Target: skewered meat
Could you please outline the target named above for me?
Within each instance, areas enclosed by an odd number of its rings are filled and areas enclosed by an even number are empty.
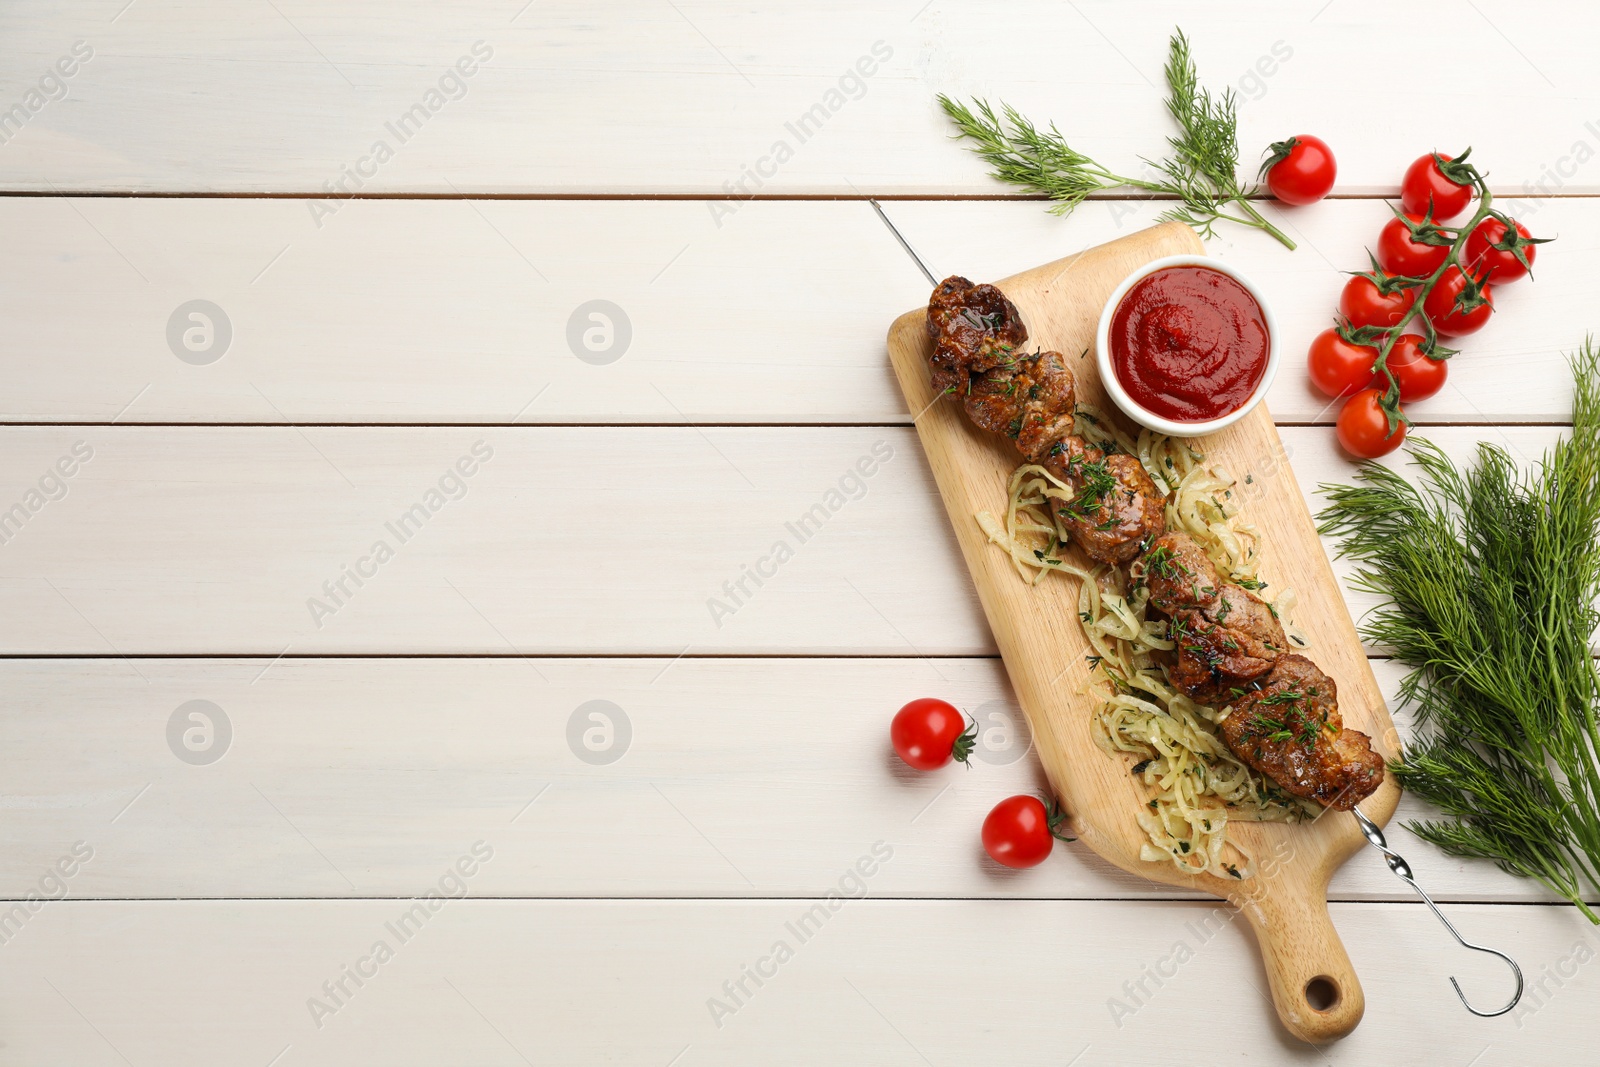
[[[1012,359],[1026,341],[1028,333],[1016,308],[998,288],[988,284],[975,286],[969,279],[953,275],[937,286],[929,303],[927,329],[936,346],[930,361],[934,387],[941,391],[966,388],[970,376],[980,374]]]
[[[1213,703],[1231,688],[1239,687],[1267,673],[1288,647],[1282,626],[1266,605],[1237,584],[1223,580],[1212,562],[1196,542],[1185,534],[1170,532],[1157,539],[1143,558],[1143,571],[1151,592],[1151,603],[1169,616],[1169,634],[1177,645],[1169,672],[1173,683],[1202,703]]]
[[[1092,559],[1123,564],[1134,558],[1144,544],[1164,530],[1163,498],[1136,457],[1106,452],[1071,432],[1075,415],[1075,382],[1060,353],[1045,351],[1026,354],[1020,350],[1028,335],[1017,308],[996,288],[953,275],[936,288],[929,304],[927,327],[936,347],[930,360],[934,387],[958,394],[974,425],[1011,439],[1027,461],[1042,464],[1076,494],[1055,508],[1064,526]]]
[[[1262,682],[1239,697],[1220,727],[1225,742],[1240,758],[1278,783],[1286,791],[1339,810],[1349,810],[1379,787],[1384,773],[1384,762],[1371,748],[1370,739],[1361,732],[1343,727],[1334,680],[1304,657],[1291,653],[1281,656]]]
[[[1168,671],[1172,683],[1202,703],[1235,702],[1222,727],[1223,739],[1239,758],[1293,794],[1346,810],[1379,788],[1385,767],[1365,734],[1342,727],[1334,682],[1305,658],[1288,652],[1284,631],[1269,607],[1223,576],[1198,543],[1185,534],[1165,532],[1164,499],[1136,457],[1105,450],[1072,433],[1075,411],[1075,381],[1059,352],[1023,352],[1029,334],[1016,306],[997,288],[954,275],[936,286],[928,307],[927,329],[936,346],[930,360],[934,388],[959,396],[973,424],[1011,440],[1026,461],[1041,464],[1076,494],[1055,507],[1063,525],[1092,559],[1121,565],[1138,558],[1153,606],[1166,615],[1176,646]]]
[[[1012,439],[1026,461],[1038,463],[1058,441],[1072,434],[1075,406],[1075,380],[1057,352],[1047,351],[1018,357],[971,378],[964,400],[964,408],[976,426]]]
[[[1220,705],[1232,700],[1234,709],[1222,724],[1223,740],[1241,760],[1280,784],[1287,792],[1347,810],[1381,785],[1384,767],[1365,734],[1341,726],[1335,682],[1304,657],[1288,652],[1282,628],[1267,606],[1236,584],[1225,581],[1199,544],[1184,533],[1168,532],[1154,542],[1140,561],[1153,605],[1169,616],[1169,632],[1177,646],[1167,674],[1172,683],[1203,704]]]
[[[1065,527],[1093,560],[1121,564],[1133,560],[1153,537],[1165,529],[1164,500],[1138,458],[1124,453],[1106,453],[1075,435],[1062,439],[1041,464],[1059,479],[1074,487],[1078,495],[1055,508]]]

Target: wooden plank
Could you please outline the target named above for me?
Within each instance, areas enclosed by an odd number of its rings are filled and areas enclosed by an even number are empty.
[[[23,105],[0,155],[0,188],[28,190],[358,192],[724,193],[852,195],[857,192],[937,195],[1004,192],[969,154],[951,142],[935,93],[984,94],[1010,101],[1042,121],[1054,119],[1091,154],[1129,172],[1160,151],[1171,128],[1162,108],[1161,69],[1171,26],[1185,25],[1206,83],[1241,93],[1242,170],[1250,171],[1268,143],[1312,127],[1339,152],[1341,193],[1390,194],[1407,162],[1429,149],[1471,146],[1504,189],[1544,180],[1547,190],[1600,192],[1594,116],[1600,85],[1587,49],[1600,15],[1578,6],[1538,21],[1431,0],[1415,9],[1433,47],[1463,70],[1504,70],[1496,92],[1438,77],[1432,68],[1388,72],[1384,88],[1401,98],[1433,101],[1426,125],[1373,121],[1366,110],[1335,105],[1327,87],[1348,85],[1350,57],[1380,54],[1392,44],[1393,23],[1381,12],[1355,5],[1220,3],[1198,19],[1187,5],[1168,3],[1133,14],[1109,0],[1027,5],[994,20],[965,5],[917,0],[867,6],[833,0],[791,12],[709,0],[672,4],[501,3],[479,0],[394,11],[365,4],[291,1],[238,9],[182,0],[143,0],[129,11],[71,10],[35,1],[12,6],[0,76],[7,108]],[[42,83],[80,39],[93,55],[69,79]]]
[[[304,200],[0,198],[0,367],[8,381],[0,421],[39,422],[584,423],[588,422],[909,423],[909,413],[882,361],[885,322],[927,296],[927,283],[866,203],[756,202],[717,222],[714,203],[667,201],[352,201],[317,226]],[[1571,393],[1560,357],[1588,332],[1586,280],[1600,268],[1600,201],[1563,198],[1544,205],[1529,221],[1561,239],[1540,249],[1537,281],[1501,289],[1496,320],[1466,343],[1443,394],[1413,409],[1419,422],[1564,421]],[[1388,210],[1379,202],[1340,200],[1282,214],[1303,245],[1292,255],[1260,235],[1223,233],[1208,250],[1238,264],[1270,294],[1291,355],[1268,403],[1280,422],[1331,422],[1338,410],[1307,384],[1300,353],[1330,320],[1343,270],[1355,269]],[[1161,205],[1116,200],[1059,220],[1034,203],[889,202],[884,209],[936,271],[993,279],[1152,223]],[[215,361],[197,366],[176,356],[167,325],[181,305],[208,299],[226,315],[232,338]],[[568,326],[583,305],[608,299],[626,316],[630,340],[611,364],[585,363],[568,338]]]
[[[413,902],[73,902],[47,905],[5,944],[0,976],[8,1059],[16,1063],[69,1062],[87,1067],[155,1063],[339,1064],[540,1063],[715,1064],[920,1063],[1170,1063],[1175,1034],[1223,1049],[1242,1062],[1281,1062],[1300,1053],[1270,1021],[1249,936],[1223,906],[1126,902],[901,902],[836,898],[830,902],[519,902],[442,899],[400,939],[393,931]],[[1457,1003],[1447,981],[1454,974],[1477,1002],[1500,1003],[1510,979],[1497,960],[1457,949],[1422,905],[1334,905],[1334,915],[1370,980],[1367,1020],[1349,1039],[1318,1049],[1318,1063],[1467,1063],[1494,1044],[1506,1061],[1541,1067],[1572,1063],[1572,1049],[1592,1035],[1596,936],[1569,908],[1457,906],[1447,909],[1466,936],[1514,950],[1529,977],[1529,993],[1515,1017],[1475,1021]],[[469,839],[437,856],[440,873],[471,848]],[[863,841],[848,860],[872,855]],[[742,972],[766,972],[759,986]]]
[[[128,664],[114,660],[0,660],[0,676],[15,713],[0,720],[0,745],[8,755],[0,898],[22,898],[72,843],[85,840],[95,853],[70,882],[73,898],[403,896],[431,877],[438,858],[479,835],[492,836],[498,853],[473,892],[507,897],[792,897],[825,893],[863,844],[881,838],[895,844],[896,860],[874,883],[875,894],[895,897],[1152,898],[1196,895],[1129,876],[1080,846],[1063,846],[1038,870],[1006,873],[976,852],[977,827],[999,798],[1043,787],[1039,763],[998,660],[612,659],[287,659],[157,659]],[[886,723],[895,708],[921,695],[939,695],[972,713],[984,730],[972,768],[915,775],[888,752]],[[1484,863],[1455,860],[1414,838],[1396,822],[1390,839],[1437,898],[1452,901],[1549,901],[1548,892]],[[1340,869],[1329,892],[1335,900],[1408,900],[1410,892],[1369,852]],[[1385,697],[1395,704],[1402,668],[1375,660]],[[1425,816],[1423,806],[1404,798],[1401,818]]]
[[[304,201],[219,199],[0,199],[0,223],[11,237],[0,257],[0,366],[13,386],[0,408],[8,421],[392,422],[907,422],[882,363],[882,326],[898,307],[927,296],[922,277],[866,203],[756,203],[719,225],[704,202],[534,202],[356,201],[316,225]],[[214,331],[184,308],[208,300]]]
[[[0,622],[0,651],[13,654],[354,653],[986,655],[995,651],[915,438],[907,428],[170,428],[103,427],[11,427],[0,432],[0,517],[24,509],[0,528],[0,574],[12,608]],[[1302,491],[1352,472],[1324,426],[1283,431]],[[1451,454],[1466,457],[1480,437],[1509,441],[1530,459],[1558,435],[1555,427],[1457,428],[1432,432]],[[1265,456],[1252,476],[1265,483],[1286,468]],[[1351,594],[1348,603],[1357,615],[1373,601]],[[60,462],[75,472],[67,480],[49,476]],[[94,454],[79,464],[74,446]]]

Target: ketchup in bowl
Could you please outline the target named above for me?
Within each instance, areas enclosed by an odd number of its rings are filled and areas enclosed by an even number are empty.
[[[1134,283],[1117,306],[1108,333],[1112,369],[1123,389],[1134,402],[1153,414],[1177,422],[1206,423],[1242,408],[1250,399],[1268,369],[1270,338],[1266,317],[1253,295],[1236,279],[1209,267],[1184,265],[1162,268]]]

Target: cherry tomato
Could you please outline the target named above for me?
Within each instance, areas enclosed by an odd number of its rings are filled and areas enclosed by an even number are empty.
[[[1337,418],[1336,427],[1337,438],[1346,451],[1360,458],[1376,458],[1387,454],[1398,448],[1405,438],[1406,426],[1403,421],[1398,424],[1393,434],[1389,434],[1387,417],[1379,403],[1382,393],[1379,389],[1369,388],[1356,393],[1346,401]]]
[[[1348,396],[1373,384],[1373,366],[1378,354],[1377,348],[1353,344],[1341,337],[1336,329],[1328,328],[1314,338],[1308,356],[1308,368],[1313,384],[1330,397]]]
[[[1386,361],[1386,366],[1394,375],[1399,387],[1399,400],[1406,404],[1425,400],[1435,395],[1441,390],[1447,379],[1447,360],[1429,358],[1421,351],[1422,338],[1412,335],[1404,335],[1397,339]]]
[[[1351,277],[1342,290],[1339,304],[1340,312],[1352,325],[1386,327],[1396,325],[1411,308],[1415,300],[1415,292],[1411,289],[1396,289],[1385,294],[1373,278],[1365,274],[1358,274]]]
[[[1018,795],[1007,798],[996,805],[985,819],[982,829],[982,843],[989,856],[1002,865],[1014,868],[1028,868],[1038,865],[1052,852],[1054,839],[1073,840],[1062,836],[1058,828],[1065,817],[1057,810],[1049,810],[1039,798],[1029,795]]]
[[[902,760],[915,769],[927,771],[935,770],[951,762],[952,757],[963,763],[967,763],[976,735],[976,722],[969,726],[964,715],[948,702],[933,698],[921,698],[910,702],[897,712],[892,721],[890,733],[893,747]]]
[[[1463,336],[1476,332],[1486,324],[1493,311],[1493,296],[1489,285],[1475,279],[1471,279],[1458,268],[1453,266],[1444,273],[1425,299],[1423,309],[1440,335],[1451,336]],[[1464,310],[1456,305],[1459,299],[1472,306]]]
[[[1316,136],[1298,135],[1285,141],[1272,144],[1262,169],[1268,188],[1277,199],[1291,205],[1308,205],[1324,198],[1334,185],[1337,171],[1336,161],[1328,145]]]
[[[1447,258],[1449,251],[1447,247],[1422,243],[1414,239],[1406,222],[1399,217],[1393,217],[1381,230],[1378,242],[1377,259],[1383,270],[1392,276],[1423,278],[1430,276]],[[1405,218],[1413,223],[1423,223],[1425,216],[1408,212]]]
[[[1431,211],[1436,220],[1443,221],[1455,218],[1472,200],[1473,188],[1470,184],[1460,184],[1448,178],[1440,166],[1441,161],[1448,164],[1453,157],[1434,153],[1420,157],[1407,168],[1402,180],[1402,204],[1407,212],[1424,217]]]
[[[1485,276],[1497,286],[1526,277],[1535,258],[1537,246],[1525,226],[1514,220],[1515,236],[1511,237],[1505,223],[1492,216],[1484,219],[1468,237],[1464,252],[1466,261],[1479,276]],[[1526,263],[1516,257],[1518,249],[1523,253]]]

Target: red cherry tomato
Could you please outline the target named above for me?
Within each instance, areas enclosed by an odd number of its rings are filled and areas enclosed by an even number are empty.
[[[982,843],[988,855],[1000,864],[1014,868],[1028,868],[1038,865],[1051,853],[1054,839],[1060,835],[1057,828],[1065,816],[1049,810],[1039,798],[1029,795],[1016,795],[1002,801],[986,816],[982,829]]]
[[[1396,325],[1410,309],[1416,297],[1413,289],[1397,289],[1385,294],[1373,278],[1365,274],[1358,274],[1351,277],[1342,290],[1339,305],[1341,314],[1354,326],[1369,326],[1386,327]]]
[[[976,722],[969,726],[964,715],[948,702],[933,698],[921,698],[910,702],[896,713],[891,724],[891,740],[896,753],[912,768],[927,771],[935,770],[949,763],[953,758],[966,764],[976,735]]]
[[[1414,239],[1406,222],[1399,217],[1394,217],[1380,231],[1376,256],[1382,269],[1390,275],[1417,278],[1425,278],[1432,275],[1445,260],[1450,252],[1447,247],[1422,243]],[[1405,218],[1413,223],[1423,223],[1424,216],[1409,212]]]
[[[1308,356],[1308,370],[1313,383],[1330,397],[1348,396],[1373,384],[1373,366],[1378,354],[1377,348],[1353,344],[1341,337],[1336,329],[1330,328],[1320,333],[1313,341]]]
[[[1435,395],[1441,390],[1447,379],[1447,360],[1433,359],[1421,352],[1422,338],[1412,335],[1404,335],[1397,339],[1386,361],[1386,366],[1394,375],[1399,387],[1399,400],[1406,404],[1425,400]]]
[[[1406,426],[1403,421],[1398,424],[1393,434],[1389,434],[1387,418],[1379,403],[1382,393],[1377,388],[1362,390],[1348,399],[1341,410],[1336,423],[1337,438],[1346,451],[1360,458],[1374,458],[1388,454],[1398,448],[1405,438]]]
[[[1425,299],[1423,309],[1440,335],[1451,336],[1463,336],[1476,332],[1486,324],[1493,311],[1493,296],[1489,285],[1468,278],[1459,267],[1452,266],[1444,273]],[[1473,306],[1465,309],[1458,306],[1459,300]]]
[[[1505,224],[1500,220],[1491,216],[1484,219],[1468,236],[1464,253],[1466,261],[1474,271],[1498,286],[1527,277],[1535,258],[1537,246],[1525,226],[1514,220],[1515,236],[1511,236]],[[1519,249],[1526,260],[1526,264],[1516,256]]]
[[[1447,177],[1440,167],[1440,161],[1447,163],[1453,158],[1447,155],[1431,154],[1417,158],[1407,169],[1402,180],[1402,203],[1406,212],[1425,217],[1430,211],[1436,220],[1445,221],[1455,217],[1465,209],[1472,199],[1473,189],[1470,184],[1459,184]]]
[[[1291,205],[1308,205],[1324,198],[1334,185],[1337,171],[1336,161],[1328,145],[1320,138],[1309,135],[1298,135],[1285,141],[1272,144],[1262,169],[1268,188],[1277,199]]]

